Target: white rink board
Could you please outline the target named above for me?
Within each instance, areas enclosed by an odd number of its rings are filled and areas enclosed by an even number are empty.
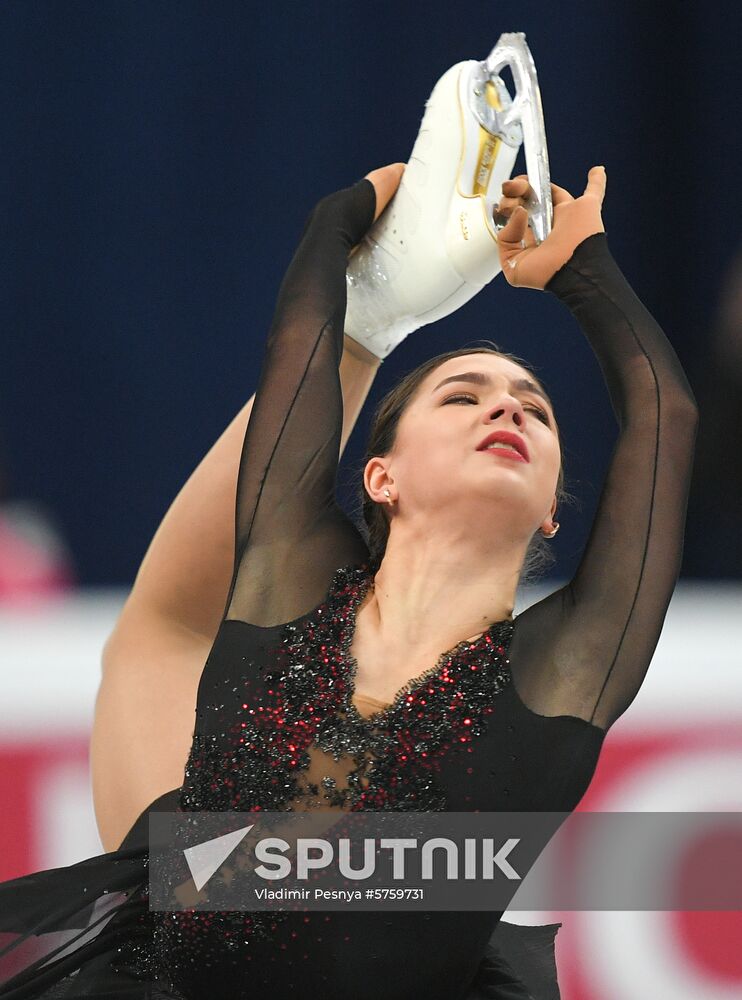
[[[0,738],[24,740],[53,723],[58,734],[89,732],[99,683],[101,652],[126,597],[124,590],[88,590],[39,604],[32,610],[0,609]],[[738,719],[742,710],[742,585],[735,583],[680,583],[677,588],[666,617],[664,628],[646,679],[637,698],[613,728],[612,733],[633,728],[674,726],[685,720],[695,722]],[[525,589],[516,604],[516,614],[556,587]]]

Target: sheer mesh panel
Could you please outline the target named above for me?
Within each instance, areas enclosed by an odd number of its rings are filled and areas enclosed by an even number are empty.
[[[573,581],[519,615],[511,649],[511,663],[517,690],[528,707],[542,715],[571,714],[607,730],[635,699],[654,652],[681,566],[685,520],[697,422],[694,398],[675,351],[654,319],[637,298],[611,256],[604,232],[587,238],[546,287],[571,309],[599,360],[620,429],[589,538]]]

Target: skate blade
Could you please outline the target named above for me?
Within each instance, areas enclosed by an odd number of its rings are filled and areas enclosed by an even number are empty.
[[[534,60],[522,32],[502,34],[486,60],[482,61],[472,75],[468,97],[470,110],[493,141],[498,141],[517,149],[523,143],[528,179],[533,193],[527,204],[529,220],[537,244],[545,240],[552,228],[553,216],[548,155],[543,111]],[[511,95],[499,73],[506,66],[511,69],[516,95]],[[483,147],[482,194],[486,188],[487,143]],[[496,213],[494,217],[495,229],[499,231],[507,222],[507,218]]]

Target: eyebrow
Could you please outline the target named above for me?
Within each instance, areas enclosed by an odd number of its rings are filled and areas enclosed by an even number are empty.
[[[489,375],[481,372],[466,372],[450,376],[444,379],[433,389],[431,394],[435,392],[443,386],[449,383],[462,381],[469,382],[481,385],[492,385],[492,380]],[[535,383],[527,378],[519,378],[510,381],[510,388],[530,392],[538,395],[546,401],[553,411],[553,405],[551,401],[544,391]]]

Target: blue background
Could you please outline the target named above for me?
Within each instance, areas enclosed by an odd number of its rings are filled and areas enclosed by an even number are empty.
[[[483,3],[276,4],[171,2],[26,2],[0,6],[2,362],[0,412],[6,497],[39,497],[56,513],[83,584],[130,584],[160,518],[196,464],[256,388],[264,342],[280,282],[310,209],[319,198],[382,164],[408,158],[427,97],[438,77],[455,61],[485,57],[502,31],[524,30],[539,72],[553,180],[579,195],[591,165],[605,163],[609,180],[603,215],[613,255],[673,343],[699,400],[706,471],[693,485],[684,574],[738,576],[742,563],[733,467],[742,464],[742,413],[732,405],[713,420],[720,394],[742,388],[713,357],[722,284],[739,251],[742,190],[740,183],[739,47],[742,13],[733,3]],[[409,337],[382,367],[346,454],[342,483],[360,463],[371,406],[400,375],[431,355],[484,336],[533,363],[554,401],[566,451],[567,484],[582,506],[563,510],[554,577],[571,575],[584,545],[617,430],[597,361],[571,315],[549,295],[509,288],[500,277],[458,313]],[[704,440],[704,426],[722,429]]]

